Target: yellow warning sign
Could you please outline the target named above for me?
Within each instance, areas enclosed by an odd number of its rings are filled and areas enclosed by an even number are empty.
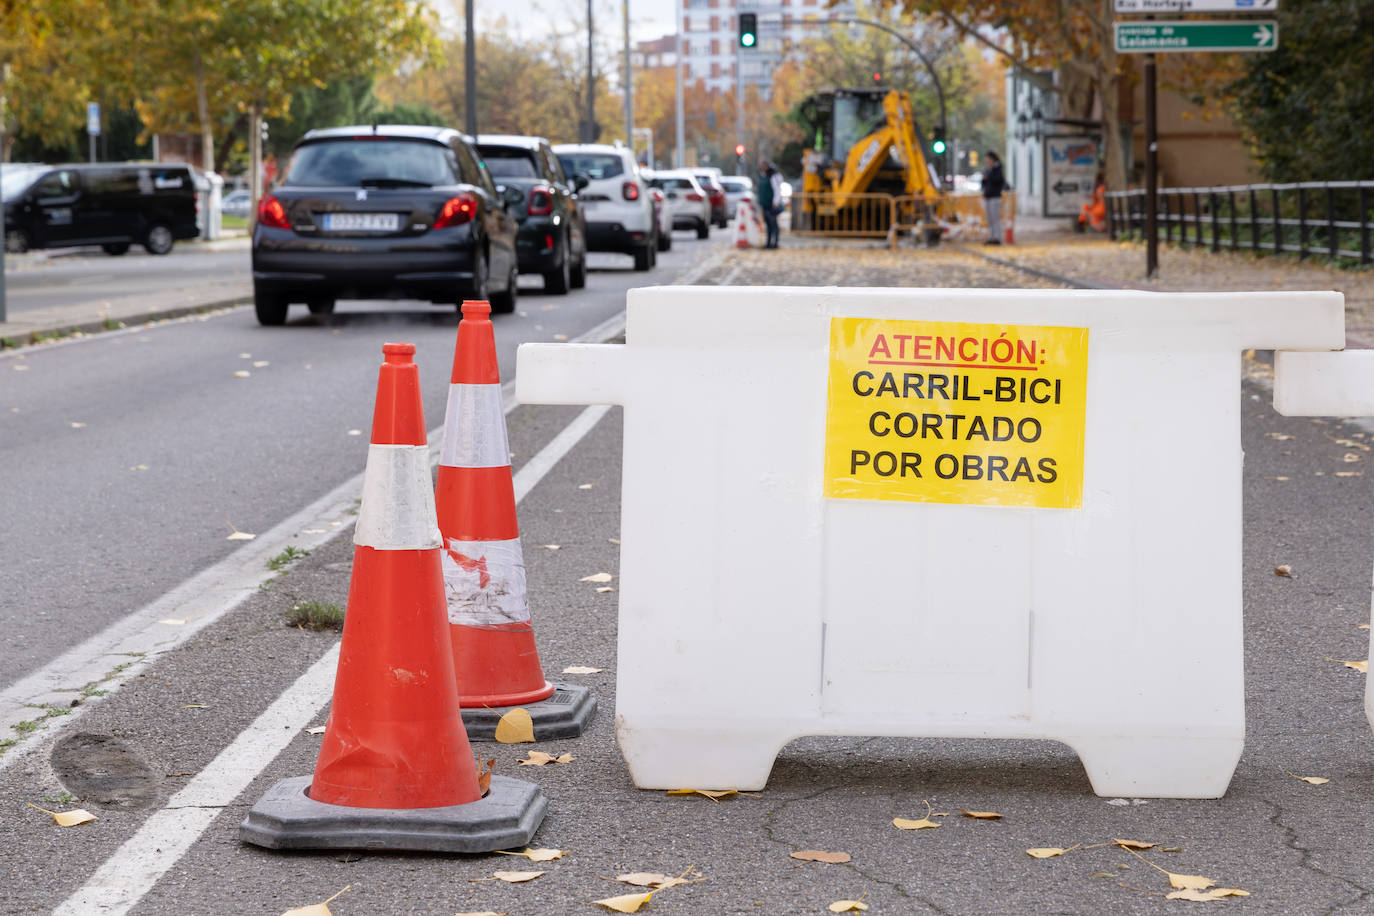
[[[824,484],[825,497],[1050,508],[1079,508],[1082,499],[1088,336],[1087,328],[832,318]]]

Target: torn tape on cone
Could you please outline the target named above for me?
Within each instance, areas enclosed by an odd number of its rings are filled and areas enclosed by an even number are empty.
[[[424,446],[374,444],[370,444],[364,477],[362,498],[354,537],[354,545],[383,550],[424,550],[442,547],[442,539],[438,526],[431,482],[428,447]]]
[[[450,624],[478,628],[498,628],[527,625],[531,619],[528,609],[526,589],[526,576],[520,539],[495,541],[469,541],[449,539],[443,551],[442,565]]]
[[[449,391],[445,421],[445,432],[441,449],[440,464],[448,467],[467,468],[501,467],[510,465],[510,457],[500,384],[452,384]]]

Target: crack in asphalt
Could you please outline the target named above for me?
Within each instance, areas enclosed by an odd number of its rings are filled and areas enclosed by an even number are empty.
[[[1284,845],[1301,855],[1297,866],[1311,871],[1333,881],[1341,882],[1360,892],[1359,895],[1350,900],[1334,904],[1323,912],[1327,914],[1333,914],[1355,904],[1363,903],[1371,896],[1372,890],[1349,879],[1323,870],[1311,861],[1312,855],[1308,848],[1299,844],[1298,831],[1293,827],[1283,822],[1284,810],[1282,806],[1267,799],[1263,799],[1273,810],[1273,814],[1269,819],[1270,825],[1282,830],[1285,835]]]
[[[810,801],[835,791],[842,786],[830,786],[810,793],[787,799],[766,813],[762,827],[765,835],[769,841],[788,849],[789,853],[796,850],[796,845],[776,836],[773,828],[778,817],[793,804]],[[842,864],[869,881],[891,888],[901,897],[917,901],[941,916],[953,916],[950,912],[941,908],[929,900],[908,891],[901,883],[869,873],[851,861]],[[859,750],[869,743],[878,740],[882,736],[872,736],[856,743],[850,748],[821,752],[825,754],[840,752],[851,753]],[[807,761],[800,759],[792,762],[809,770],[815,770]]]

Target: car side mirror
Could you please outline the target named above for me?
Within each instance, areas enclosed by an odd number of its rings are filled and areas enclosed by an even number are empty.
[[[590,181],[589,177],[582,173],[578,173],[573,176],[573,186],[576,191],[580,191],[584,189],[589,185]]]

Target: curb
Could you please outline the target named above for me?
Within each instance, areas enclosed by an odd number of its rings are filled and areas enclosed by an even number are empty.
[[[967,245],[959,245],[958,248],[966,253],[982,259],[986,261],[1020,271],[1048,281],[1059,283],[1073,288],[1101,290],[1124,290],[1130,288],[1118,285],[1101,284],[1090,281],[1080,280],[1030,267],[1008,260],[991,256]]]
[[[6,353],[78,336],[88,336],[122,330],[134,325],[143,325],[250,304],[253,298],[249,295],[140,313],[122,318],[111,316],[105,318],[27,329],[12,337],[0,329],[0,354]],[[112,321],[116,327],[109,326]]]

